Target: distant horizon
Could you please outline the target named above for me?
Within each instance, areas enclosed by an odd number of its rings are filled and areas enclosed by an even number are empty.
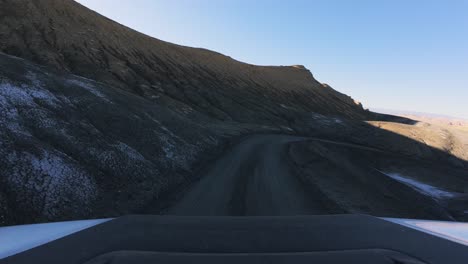
[[[468,120],[468,47],[468,18],[462,10],[468,10],[468,1],[454,1],[449,4],[442,1],[414,1],[410,3],[400,0],[389,3],[380,3],[364,0],[348,3],[336,0],[307,2],[299,0],[286,3],[279,1],[258,1],[251,3],[246,0],[217,2],[210,0],[197,1],[185,0],[174,2],[145,0],[135,1],[120,1],[118,5],[112,0],[93,1],[89,0],[77,0],[83,5],[115,21],[149,36],[165,41],[181,45],[212,50],[246,63],[257,65],[303,65],[310,70],[316,79],[361,102],[366,109],[391,109],[445,115]]]
[[[428,116],[426,117],[443,118],[453,119],[457,120],[468,121],[468,118],[457,116],[442,114],[427,112],[423,112],[407,110],[394,109],[378,108],[370,108],[369,110],[373,112],[385,114],[396,115],[400,114],[403,115]]]

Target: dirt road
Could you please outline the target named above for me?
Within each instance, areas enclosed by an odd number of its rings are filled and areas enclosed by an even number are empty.
[[[184,215],[281,215],[314,214],[326,213],[325,209],[319,203],[310,198],[300,183],[298,178],[291,174],[286,157],[287,143],[301,140],[305,138],[281,135],[259,135],[249,137],[229,151],[207,170],[205,175],[201,175],[201,180],[192,187],[175,206],[169,210],[167,214]]]

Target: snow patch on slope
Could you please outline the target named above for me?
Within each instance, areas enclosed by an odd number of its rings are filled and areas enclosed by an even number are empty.
[[[346,125],[346,124],[343,119],[336,117],[330,117],[317,113],[311,113],[310,116],[314,121],[319,122],[324,125],[329,126],[339,125],[342,126]]]
[[[37,106],[35,100],[46,103],[49,106],[56,107],[59,101],[54,95],[47,90],[42,88],[40,85],[31,86],[23,84],[19,86],[3,80],[0,84],[0,97],[4,98],[11,104],[20,107],[32,107]]]
[[[162,131],[154,131],[162,144],[162,149],[165,155],[166,161],[167,159],[166,165],[172,163],[180,166],[186,169],[188,169],[190,165],[190,162],[198,151],[198,147],[191,144],[187,142],[183,139],[177,135],[165,126],[158,120],[148,115],[151,120],[157,124]],[[181,144],[185,145],[182,152],[180,146]]]
[[[76,203],[85,206],[93,200],[97,193],[97,186],[90,176],[76,164],[68,160],[60,153],[56,151],[49,151],[44,149],[38,153],[34,154],[27,152],[20,152],[14,151],[8,154],[6,158],[10,164],[16,164],[6,174],[11,188],[16,188],[24,195],[33,196],[38,199],[33,202],[43,210],[43,214],[49,217],[60,215],[63,207],[73,206]],[[81,208],[85,212],[88,208]]]
[[[84,89],[98,97],[109,103],[111,103],[111,101],[101,92],[92,84],[90,82],[86,82],[75,79],[68,79],[67,82],[69,84],[75,85],[80,87]]]
[[[28,78],[30,79],[34,86],[22,84],[23,85],[16,85],[4,80],[0,81],[0,125],[12,132],[29,136],[31,135],[23,125],[23,121],[19,113],[20,109],[26,112],[31,111],[42,116],[37,118],[37,120],[44,123],[51,121],[46,116],[46,114],[36,110],[40,109],[36,102],[42,103],[52,108],[57,108],[60,101],[51,93],[42,87],[40,83],[32,73],[28,73]]]
[[[118,142],[120,143],[113,145],[122,152],[126,154],[129,158],[134,159],[132,160],[146,161],[146,160],[143,155],[141,155],[138,151],[126,144],[122,142]]]
[[[402,174],[397,173],[381,172],[384,174],[394,179],[407,185],[423,194],[439,199],[450,198],[457,196],[457,194],[452,192],[449,192],[428,184],[400,175]]]

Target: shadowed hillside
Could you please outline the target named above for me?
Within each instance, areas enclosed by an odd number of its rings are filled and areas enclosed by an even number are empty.
[[[248,65],[212,51],[175,45],[142,34],[108,19],[70,0],[2,0],[0,11],[0,51],[27,59],[37,63],[61,69],[126,90],[178,110],[185,109],[198,111],[217,119],[247,122],[284,122],[290,113],[311,111],[363,119],[366,113],[360,105],[350,98],[315,80],[310,72],[302,66],[285,66],[277,67]]]

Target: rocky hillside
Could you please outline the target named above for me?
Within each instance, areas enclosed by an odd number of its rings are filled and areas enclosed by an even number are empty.
[[[177,110],[198,111],[216,119],[260,123],[287,123],[291,115],[297,112],[314,112],[358,118],[363,118],[366,114],[361,105],[350,98],[315,80],[310,72],[302,66],[285,66],[277,67],[249,65],[212,51],[175,45],[142,34],[108,19],[71,0],[0,0],[0,51],[105,83]]]
[[[183,181],[183,171],[189,170],[195,158],[206,149],[218,144],[218,137],[202,122],[195,122],[173,111],[125,91],[109,87],[91,80],[68,74],[60,74],[19,59],[0,54],[0,161],[0,223],[19,223],[87,217],[123,213],[131,208],[136,210],[149,201],[157,198],[164,191]]]
[[[296,116],[300,113],[316,112],[329,115],[360,119],[369,114],[350,98],[315,80],[310,72],[302,66],[280,67],[268,67],[249,65],[211,51],[180,46],[151,38],[108,19],[70,0],[0,0],[0,53],[0,82],[0,155],[5,158],[0,160],[0,225],[95,217],[104,217],[145,211],[148,204],[158,204],[170,191],[195,179],[194,169],[212,156],[234,137],[248,133],[269,132],[293,133]]]

